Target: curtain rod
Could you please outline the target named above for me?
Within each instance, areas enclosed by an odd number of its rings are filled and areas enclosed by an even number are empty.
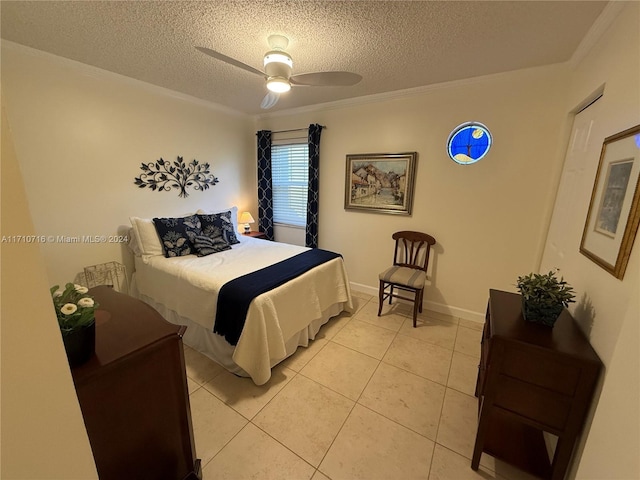
[[[278,133],[286,133],[302,131],[308,131],[308,127],[306,128],[302,128],[285,130],[277,131],[272,131],[271,133],[275,134]],[[323,128],[325,128],[327,127],[323,125],[319,125]]]

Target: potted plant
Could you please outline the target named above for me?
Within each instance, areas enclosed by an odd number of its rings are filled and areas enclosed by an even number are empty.
[[[77,284],[67,283],[64,290],[60,290],[58,285],[53,286],[50,290],[59,325],[70,366],[77,366],[85,362],[93,355],[95,348],[95,311],[98,305],[88,293],[88,288]]]
[[[573,302],[575,297],[573,289],[562,277],[559,280],[556,275],[557,269],[546,274],[531,273],[528,275],[518,277],[516,286],[522,296],[523,310],[523,315],[526,321],[540,323],[552,328],[563,309]]]

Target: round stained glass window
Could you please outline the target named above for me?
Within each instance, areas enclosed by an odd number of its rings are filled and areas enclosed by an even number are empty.
[[[474,163],[480,160],[487,154],[491,147],[492,141],[491,135],[487,127],[480,123],[476,122],[467,122],[456,127],[451,133],[448,140],[447,145],[448,154],[452,160],[459,164],[465,165]]]

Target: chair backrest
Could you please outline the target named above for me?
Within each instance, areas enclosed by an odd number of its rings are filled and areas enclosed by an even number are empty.
[[[435,244],[436,240],[431,236],[425,233],[412,231],[401,231],[393,233],[392,237],[395,241],[394,265],[407,267],[422,270],[426,272],[429,260],[431,246]]]

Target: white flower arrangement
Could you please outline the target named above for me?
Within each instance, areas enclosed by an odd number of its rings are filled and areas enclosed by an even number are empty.
[[[73,331],[91,324],[95,317],[95,311],[98,305],[88,293],[88,288],[77,284],[67,283],[64,290],[60,290],[58,285],[51,287],[50,291],[55,309],[60,329],[63,335],[66,335]]]

